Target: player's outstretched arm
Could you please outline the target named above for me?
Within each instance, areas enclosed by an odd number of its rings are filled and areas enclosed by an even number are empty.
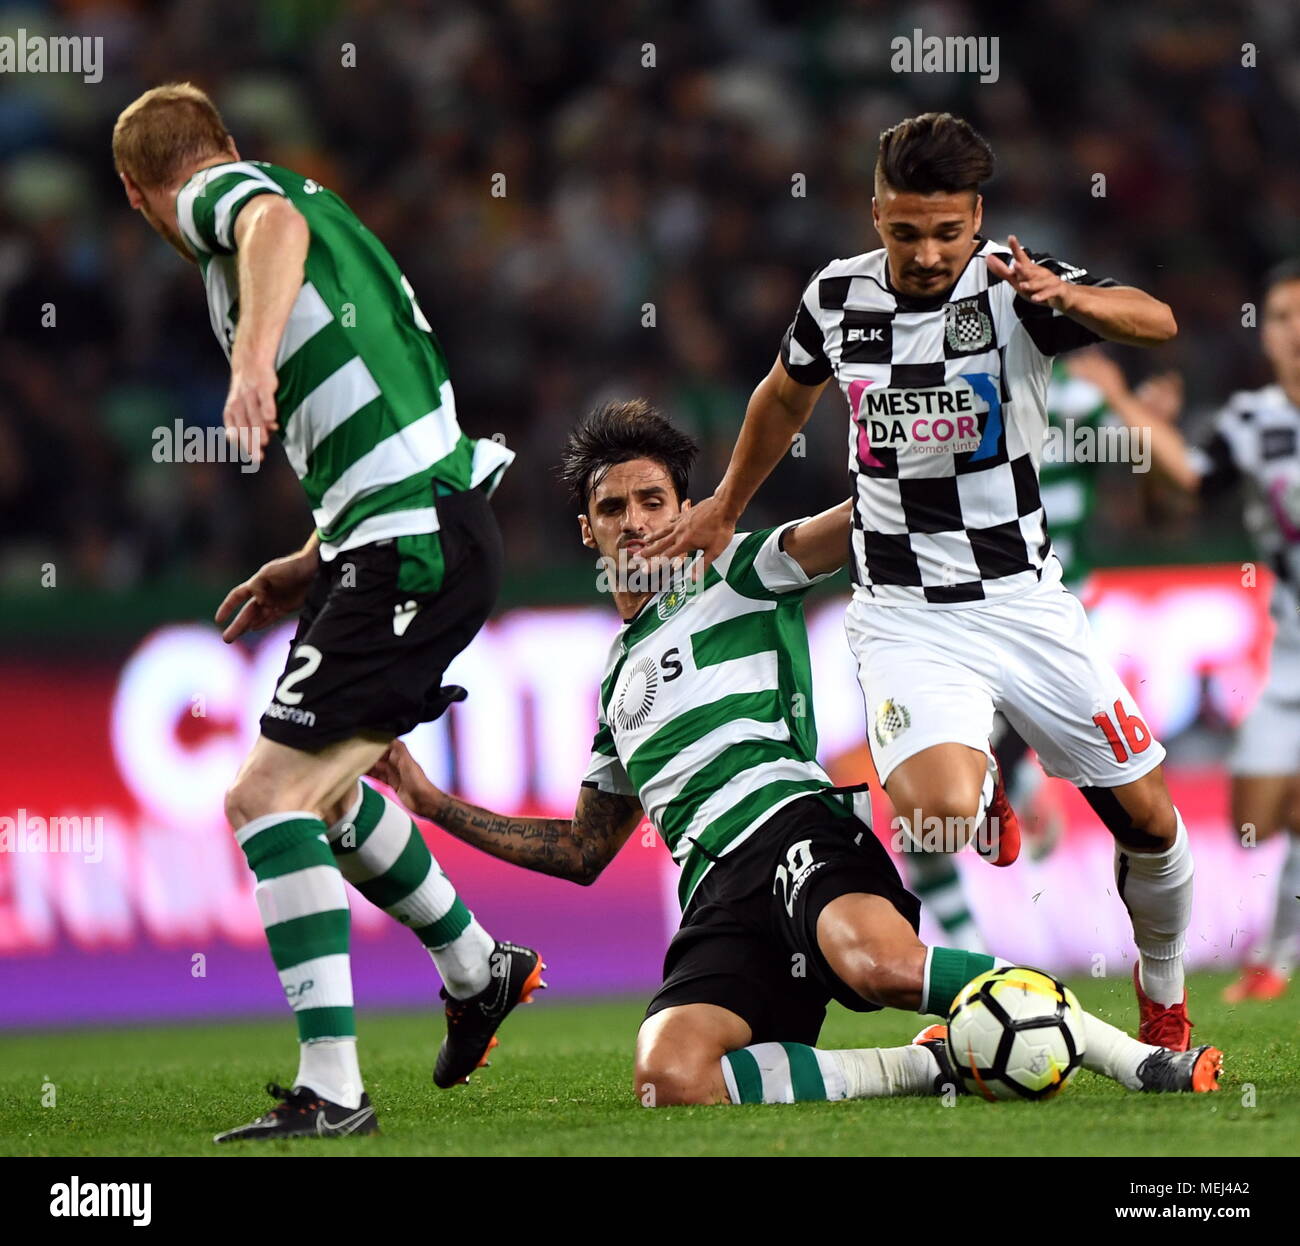
[[[762,483],[789,449],[794,436],[805,425],[826,383],[810,387],[794,381],[779,358],[768,375],[754,389],[728,469],[714,493],[675,518],[667,529],[655,534],[640,551],[643,560],[658,556],[673,557],[703,551],[694,573],[700,577],[733,537],[738,520]]]
[[[1099,349],[1090,349],[1073,356],[1066,365],[1070,374],[1095,385],[1110,411],[1128,427],[1145,430],[1149,436],[1153,463],[1160,474],[1184,491],[1195,492],[1200,488],[1201,475],[1194,464],[1186,441],[1176,422],[1182,406],[1182,381],[1178,373],[1159,374],[1143,383],[1136,392],[1131,389],[1120,367]]]
[[[1007,239],[1014,258],[1010,266],[995,255],[986,260],[990,271],[1008,282],[1020,297],[1034,303],[1046,304],[1075,320],[1106,340],[1133,346],[1152,346],[1171,340],[1177,333],[1177,325],[1171,307],[1136,287],[1080,285],[1066,280],[1046,266],[1035,263],[1013,235]]]
[[[847,563],[850,551],[849,544],[853,499],[847,499],[840,504],[817,515],[789,530],[785,534],[784,551],[795,559],[805,573],[811,577],[835,571]]]
[[[509,817],[469,804],[434,787],[401,741],[392,742],[388,752],[368,773],[393,788],[401,802],[411,811],[431,821],[456,838],[511,864],[585,885],[592,884],[624,844],[641,819],[642,809],[636,798],[583,787],[572,820],[530,817]]]
[[[270,433],[278,426],[275,398],[277,383],[275,360],[284,328],[303,281],[304,267],[311,235],[305,217],[284,198],[268,194],[255,197],[237,218],[234,229],[241,313],[231,353],[231,383],[222,417],[229,437],[238,440],[252,461],[259,462]]]

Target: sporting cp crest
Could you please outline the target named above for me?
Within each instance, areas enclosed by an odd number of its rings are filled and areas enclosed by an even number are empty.
[[[887,698],[879,705],[875,718],[875,735],[877,743],[883,748],[891,743],[898,734],[910,725],[910,715],[906,707]]]
[[[945,304],[945,330],[948,346],[954,352],[966,354],[988,349],[992,344],[993,338],[992,325],[989,317],[980,307],[975,298]]]
[[[656,607],[656,611],[660,620],[666,620],[684,605],[688,599],[690,591],[688,587],[676,586],[666,591],[661,595]]]

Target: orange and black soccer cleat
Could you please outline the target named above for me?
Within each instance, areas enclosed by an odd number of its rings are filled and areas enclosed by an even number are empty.
[[[1154,1046],[1163,1047],[1176,1052],[1186,1052],[1189,1048],[1192,1025],[1187,1014],[1185,990],[1182,1001],[1177,1004],[1167,1006],[1156,1003],[1146,995],[1141,985],[1139,966],[1135,964],[1133,972],[1134,983],[1140,1010],[1139,1041]]]
[[[958,1094],[968,1093],[952,1064],[948,1047],[948,1025],[936,1023],[925,1028],[913,1038],[912,1044],[924,1047],[930,1051],[938,1066],[936,1079],[933,1085],[933,1094],[942,1095],[950,1087]]]
[[[1137,1069],[1143,1092],[1163,1093],[1170,1092],[1206,1093],[1219,1090],[1218,1080],[1222,1070],[1222,1053],[1213,1046],[1205,1045],[1192,1050],[1172,1051],[1162,1048],[1151,1053]]]
[[[475,996],[462,1000],[454,999],[443,989],[440,993],[446,1004],[447,1035],[439,1050],[433,1080],[440,1089],[466,1083],[475,1069],[486,1066],[488,1052],[499,1044],[496,1032],[509,1013],[520,1003],[532,1003],[534,990],[546,987],[540,976],[546,967],[537,951],[498,940],[490,959],[491,978],[487,987]]]

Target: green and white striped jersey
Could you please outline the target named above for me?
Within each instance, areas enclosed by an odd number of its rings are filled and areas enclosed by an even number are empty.
[[[735,536],[696,588],[680,587],[653,595],[615,637],[600,688],[599,724],[584,785],[636,797],[682,869],[679,892],[683,908],[714,859],[736,848],[781,806],[810,792],[831,790],[831,780],[815,760],[817,744],[803,597],[814,582],[781,547],[781,535],[801,519],[773,529]]]
[[[1084,429],[1094,432],[1101,427],[1108,408],[1095,384],[1069,374],[1062,359],[1053,363],[1046,399],[1049,428],[1061,434],[1053,444],[1058,453],[1045,453],[1040,467],[1039,492],[1046,515],[1053,551],[1062,563],[1064,583],[1077,588],[1092,570],[1088,540],[1096,494],[1097,464],[1079,461],[1071,451],[1076,433]]]
[[[490,491],[515,455],[496,441],[470,439],[461,432],[445,360],[409,284],[386,249],[335,193],[286,169],[261,162],[239,160],[199,170],[179,191],[176,207],[181,234],[201,266],[213,330],[229,357],[240,310],[233,227],[239,211],[260,193],[284,195],[306,218],[311,233],[303,283],[283,332],[277,355],[279,434],[289,460],[307,493],[327,561],[340,551],[377,540],[436,531],[433,483],[458,492],[486,482]]]

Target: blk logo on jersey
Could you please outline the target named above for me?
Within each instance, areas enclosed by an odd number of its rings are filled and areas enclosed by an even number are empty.
[[[970,454],[973,462],[996,454],[1002,430],[1001,406],[996,379],[985,373],[970,373],[937,387],[912,389],[887,387],[872,389],[873,381],[857,380],[850,385],[850,399],[858,431],[857,446],[859,461],[866,467],[884,467],[878,452],[921,454]]]

